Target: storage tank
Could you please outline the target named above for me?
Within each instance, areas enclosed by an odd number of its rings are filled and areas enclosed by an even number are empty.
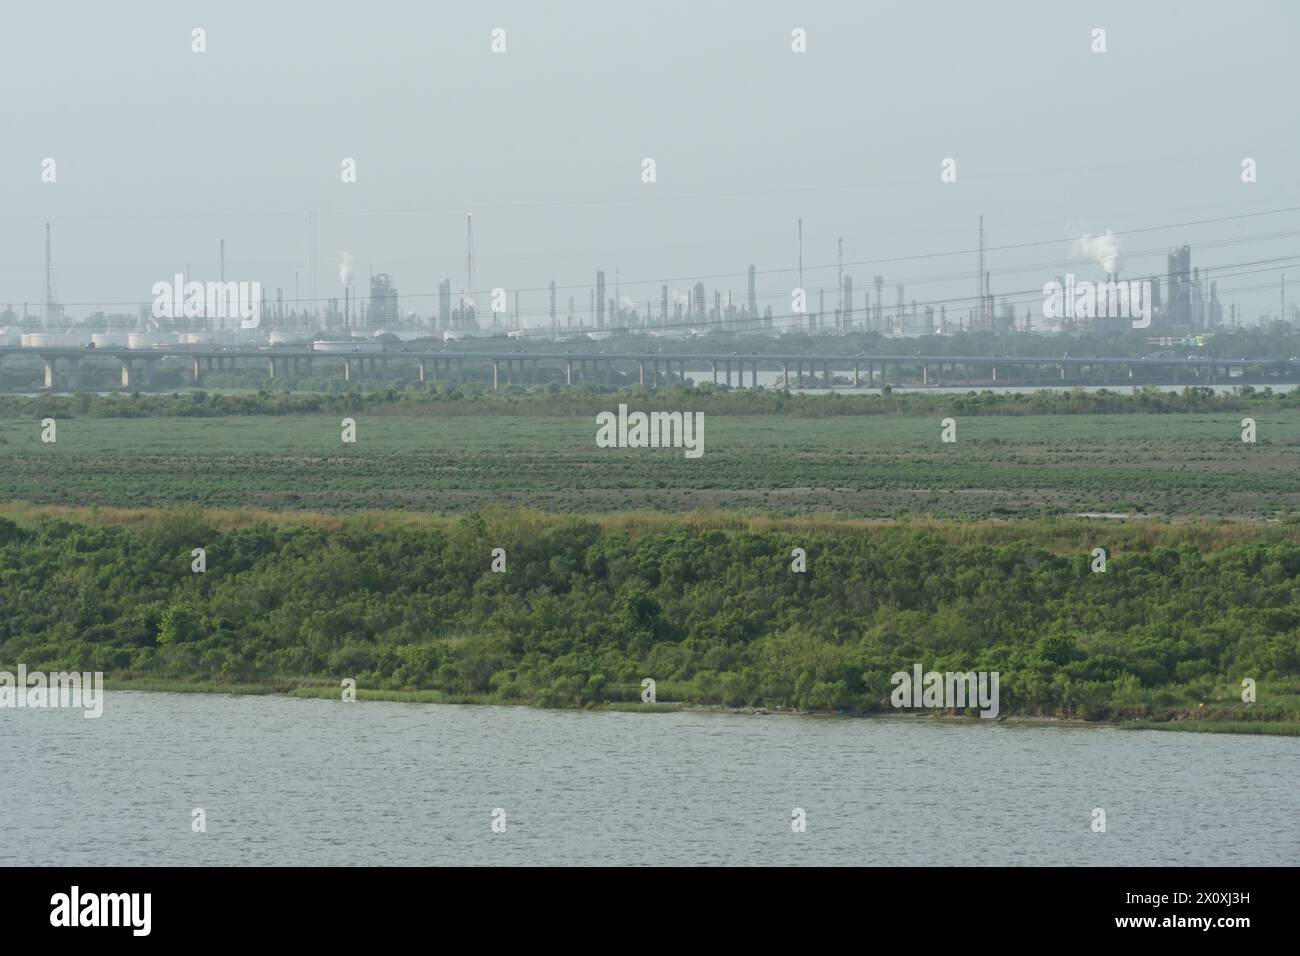
[[[179,344],[179,336],[174,333],[150,332],[146,333],[131,333],[128,337],[128,348],[135,349],[143,349],[164,348]]]
[[[312,350],[317,352],[340,353],[349,353],[360,352],[369,353],[382,351],[382,343],[370,342],[362,340],[353,340],[351,341],[318,341],[312,343]]]
[[[121,348],[125,345],[126,336],[120,333],[93,333],[90,340],[96,349],[113,348]]]
[[[74,334],[44,333],[30,333],[22,335],[22,346],[29,348],[78,348],[84,345],[82,337]]]

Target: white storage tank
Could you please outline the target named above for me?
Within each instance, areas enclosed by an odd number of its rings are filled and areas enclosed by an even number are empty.
[[[317,341],[312,343],[312,350],[317,352],[342,353],[364,352],[369,353],[382,351],[382,343],[371,342],[357,339],[349,341]]]
[[[90,340],[96,349],[115,348],[121,348],[125,345],[126,336],[119,333],[93,333]]]
[[[128,337],[128,348],[135,349],[142,349],[165,348],[179,344],[179,336],[174,333],[151,332],[147,333],[131,333]]]
[[[81,336],[70,334],[46,333],[29,333],[22,336],[22,346],[29,348],[73,348],[82,347],[83,343]]]

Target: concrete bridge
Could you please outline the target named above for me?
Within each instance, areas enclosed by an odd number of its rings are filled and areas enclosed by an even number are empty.
[[[193,386],[200,387],[205,373],[262,362],[271,380],[323,364],[338,367],[346,381],[388,376],[389,365],[417,369],[419,381],[462,384],[466,377],[490,374],[493,387],[549,381],[555,371],[567,385],[585,381],[613,384],[620,373],[646,387],[686,381],[688,367],[715,383],[741,388],[757,386],[759,370],[782,372],[782,380],[790,388],[831,388],[841,379],[841,387],[922,386],[1042,386],[1162,384],[1209,385],[1237,382],[1300,381],[1300,360],[1292,358],[1258,359],[1210,357],[1170,358],[1108,358],[1059,356],[845,355],[624,352],[582,353],[532,350],[316,351],[301,347],[215,349],[178,346],[152,349],[0,348],[0,361],[19,356],[43,362],[45,389],[70,392],[81,385],[80,365],[87,360],[107,360],[119,363],[121,389],[149,388],[160,362],[180,363]]]

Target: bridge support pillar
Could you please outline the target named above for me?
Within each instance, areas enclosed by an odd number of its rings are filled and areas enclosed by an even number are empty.
[[[499,389],[499,363],[496,359],[492,360],[493,387],[494,391]]]

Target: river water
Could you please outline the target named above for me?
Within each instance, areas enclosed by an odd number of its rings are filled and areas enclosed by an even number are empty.
[[[903,719],[829,719],[684,712],[645,714],[109,691],[101,719],[85,719],[78,710],[0,710],[0,824],[9,864],[89,865],[224,864],[884,864],[919,865],[1062,864],[1293,865],[1300,861],[1300,738],[1121,731],[1113,728]],[[790,828],[794,808],[805,810],[806,832]],[[1095,807],[1106,813],[1106,833],[1092,832]],[[206,832],[193,832],[194,809],[205,812]],[[504,833],[491,829],[496,809],[504,811]]]
[[[1103,390],[1124,395],[1133,394],[1135,384],[1116,373],[1113,383],[1081,385],[1073,379],[1063,382],[1044,374],[1041,385],[959,385],[937,386],[907,385],[893,386],[892,391],[897,394],[905,393],[959,395],[989,391],[995,394],[1034,394],[1040,391],[1081,391],[1091,394]],[[1228,395],[1243,384],[1250,384],[1259,391],[1270,386],[1276,394],[1284,394],[1297,387],[1295,383],[1235,379],[1226,381],[1221,378],[1214,386],[1206,386],[1194,379],[1177,384],[1152,384],[1157,391],[1179,393],[1190,385],[1212,388],[1216,394]],[[792,393],[814,395],[827,394],[831,391],[846,395],[875,395],[881,392],[880,386],[855,388],[846,382],[852,375],[851,367],[847,373],[833,364],[831,371],[847,380],[832,390],[825,388],[822,378],[816,381],[805,371],[804,388],[790,388]],[[758,384],[769,389],[779,388],[782,371],[759,369]],[[688,361],[686,375],[696,384],[712,383],[711,369],[693,370]],[[725,372],[720,372],[719,383],[725,383]],[[748,384],[752,381],[748,371],[744,382]],[[733,385],[739,380],[733,373]]]

